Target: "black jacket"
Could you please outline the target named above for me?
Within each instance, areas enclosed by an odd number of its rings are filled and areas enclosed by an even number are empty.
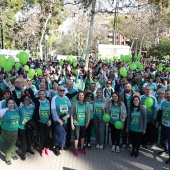
[[[33,117],[33,120],[37,120],[35,121],[40,120],[39,111],[40,104],[39,100],[39,96],[37,99],[34,94],[34,93],[30,87],[28,90],[28,91],[33,102],[34,102],[35,106]],[[47,96],[46,98],[50,103],[50,118],[48,119],[52,120],[51,109],[51,102],[49,98]]]

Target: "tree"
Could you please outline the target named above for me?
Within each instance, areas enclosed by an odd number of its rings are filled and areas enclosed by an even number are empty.
[[[170,39],[166,37],[162,37],[162,40],[161,38],[160,43],[155,46],[156,45],[153,45],[149,48],[149,52],[151,56],[154,56],[160,58],[158,59],[162,59],[164,57],[162,56],[170,55]]]

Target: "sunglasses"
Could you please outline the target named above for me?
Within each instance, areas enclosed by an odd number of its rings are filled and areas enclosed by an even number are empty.
[[[58,90],[61,92],[65,92],[65,90]]]

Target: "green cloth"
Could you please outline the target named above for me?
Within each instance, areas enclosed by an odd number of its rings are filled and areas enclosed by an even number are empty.
[[[0,84],[0,88],[2,89],[3,92],[7,87],[6,84],[3,82],[1,82]]]
[[[117,121],[120,121],[120,116],[121,110],[119,106],[114,104],[113,103],[111,107],[111,111],[110,118],[111,116],[110,123],[113,124]]]
[[[39,100],[40,104],[40,109],[39,107],[40,113],[39,112],[40,115],[40,120],[38,120],[40,123],[47,124],[48,120],[49,122],[50,112],[50,103],[47,99],[44,101]]]
[[[58,92],[56,92],[52,91],[51,96],[51,100],[54,96],[58,95]]]
[[[28,121],[33,118],[32,117],[32,116],[34,112],[34,108],[31,104],[29,108],[28,108],[24,105],[23,105],[19,108],[19,112],[20,116],[19,128],[25,130],[25,125],[27,122]]]
[[[10,131],[14,131],[18,130],[19,124],[20,119],[19,112],[18,110],[11,110],[7,109],[5,114],[4,115],[2,120],[2,124],[1,126],[3,130]]]
[[[170,128],[170,102],[164,101],[161,106],[162,112],[162,125]]]
[[[94,115],[94,108],[93,101],[91,101],[89,102],[90,112],[90,120],[93,119]]]
[[[138,112],[136,108],[134,108],[133,112],[131,114],[130,129],[131,131],[138,132],[142,132],[142,129],[139,129],[140,116],[141,114],[139,110]]]
[[[96,117],[97,116],[102,117],[103,113],[102,105],[103,103],[102,99],[96,99],[95,108]]]
[[[86,124],[86,112],[85,114],[86,110],[86,104],[85,103],[81,104],[78,102],[77,103],[77,114],[76,112],[77,115],[78,123],[74,123],[75,126],[85,126]]]

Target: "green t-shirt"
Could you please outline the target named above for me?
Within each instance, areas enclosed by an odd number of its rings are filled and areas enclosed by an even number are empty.
[[[130,110],[131,104],[132,94],[128,95],[129,94],[126,94],[127,106],[128,113]]]
[[[86,124],[86,104],[85,103],[81,104],[78,102],[77,103],[77,114],[76,112],[77,115],[78,123],[74,123],[75,126],[85,126]]]
[[[148,109],[146,109],[147,113],[147,122],[151,122],[151,121],[153,118],[154,110],[155,102],[155,98],[151,96],[148,96],[151,97],[153,100],[153,105]],[[147,97],[144,95],[141,96],[141,101],[143,105],[145,105],[145,101],[148,97]]]
[[[0,88],[2,89],[3,92],[5,90],[7,86],[6,85],[4,82],[1,82],[0,84]]]
[[[103,103],[102,99],[96,99],[95,108],[95,109],[96,116],[102,117],[103,113],[102,104]]]
[[[163,101],[161,106],[162,114],[162,125],[170,128],[170,102],[164,101]]]
[[[35,85],[31,85],[31,87],[30,87],[33,91],[34,92],[38,91],[37,90],[36,86]]]
[[[48,120],[49,122],[50,112],[50,104],[48,100],[47,99],[44,101],[39,100],[40,104],[39,112],[40,116],[40,118],[39,122],[46,124],[47,124]]]
[[[139,110],[138,112],[136,108],[134,108],[133,113],[131,113],[130,129],[131,131],[138,132],[142,132],[142,129],[139,129],[140,116],[141,114]]]
[[[75,87],[80,90],[83,91],[84,89],[83,84],[83,82],[84,84],[83,79],[77,78],[77,80],[75,82]]]
[[[76,101],[77,95],[77,93],[75,96],[70,99],[71,104],[72,104]],[[76,92],[78,90],[74,89],[71,89],[73,90],[68,90],[68,93],[71,94]]]
[[[58,116],[65,114],[68,115],[69,111],[69,101],[68,97],[64,96],[63,98],[57,97],[55,99],[56,109]],[[67,121],[64,122],[67,123]]]
[[[28,108],[24,105],[22,105],[19,109],[20,120],[19,124],[19,128],[25,130],[25,125],[31,118],[32,120],[32,116],[34,112],[34,106],[32,105],[31,104],[29,108]]]
[[[15,92],[17,96],[17,98],[20,98],[21,96],[21,90],[19,90],[15,89]]]
[[[94,115],[94,106],[93,101],[91,101],[89,102],[90,112],[90,120],[93,119]]]
[[[18,130],[19,126],[20,117],[19,115],[19,111],[17,110],[11,110],[7,109],[3,117],[2,122],[2,126],[1,126],[3,130],[10,131],[14,131]]]
[[[0,109],[8,108],[6,106],[6,102],[7,101],[3,100],[1,102],[1,108]],[[2,124],[2,118],[0,118],[0,127]]]
[[[51,95],[51,99],[52,98],[57,95],[58,95],[58,92],[52,91]]]
[[[116,123],[115,122],[120,120],[120,114],[121,110],[119,106],[115,104],[112,104],[111,108],[111,112],[110,117],[111,117],[110,122],[112,124]]]

